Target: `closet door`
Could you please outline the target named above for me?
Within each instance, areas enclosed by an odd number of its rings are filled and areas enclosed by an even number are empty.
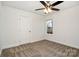
[[[25,43],[29,43],[31,41],[32,37],[32,19],[29,18],[31,17],[21,16],[20,20],[19,21],[19,27],[20,33],[19,31],[20,35],[19,34],[20,38],[20,41]]]

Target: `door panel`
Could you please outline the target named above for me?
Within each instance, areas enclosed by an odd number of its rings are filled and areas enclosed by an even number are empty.
[[[31,34],[32,28],[31,24],[32,26],[32,18],[31,20],[29,16],[29,18],[27,17],[21,16],[20,20],[19,21],[19,31],[20,29],[19,33],[19,37],[21,38],[19,38],[21,42],[26,42],[24,43],[28,42],[27,43],[31,41],[32,37],[32,32]]]

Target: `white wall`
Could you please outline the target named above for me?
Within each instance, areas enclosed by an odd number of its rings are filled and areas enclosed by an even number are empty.
[[[1,1],[0,3],[0,17],[1,15]],[[0,50],[1,48],[1,43],[0,45]],[[1,20],[1,16],[0,18]]]
[[[52,14],[48,16],[47,16],[46,20],[49,19],[53,19],[53,32],[55,32],[51,35],[47,35],[46,33],[46,39],[57,42],[67,45],[74,47],[79,48],[79,6],[75,6],[77,7],[73,7],[62,11],[60,11],[54,14]]]
[[[1,24],[0,31],[1,29],[0,37],[1,37],[0,41],[1,45],[1,49],[2,49],[14,46],[21,44],[32,42],[36,41],[41,40],[43,39],[44,31],[44,24],[43,23],[45,22],[42,21],[43,17],[39,15],[32,13],[24,11],[14,8],[13,8],[6,6],[2,6],[2,10],[3,8],[2,13],[2,19],[0,19]]]
[[[0,21],[1,19],[1,1],[0,3]],[[1,43],[0,44],[0,55],[1,53]],[[1,21],[0,23],[0,28],[1,26]],[[0,34],[0,39],[1,39],[1,35]],[[1,30],[0,32],[1,34]],[[1,40],[0,41],[1,42]]]

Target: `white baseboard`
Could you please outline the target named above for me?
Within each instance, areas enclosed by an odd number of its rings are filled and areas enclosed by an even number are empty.
[[[62,41],[51,40],[47,39],[47,40],[55,42],[68,46],[78,49],[79,49],[79,46],[69,44],[61,42]]]
[[[12,44],[5,46],[2,47],[2,49],[4,49],[17,46],[19,45],[26,44],[39,41],[44,39],[38,39],[40,40],[35,40],[28,42],[20,42]]]

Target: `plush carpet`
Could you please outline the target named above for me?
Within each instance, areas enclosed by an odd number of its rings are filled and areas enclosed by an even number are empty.
[[[79,55],[79,49],[74,48],[67,46],[54,42],[52,42],[47,40],[44,40],[36,42],[33,43],[25,44],[18,46],[5,49],[2,50],[2,52],[1,56],[4,57],[78,57]]]

